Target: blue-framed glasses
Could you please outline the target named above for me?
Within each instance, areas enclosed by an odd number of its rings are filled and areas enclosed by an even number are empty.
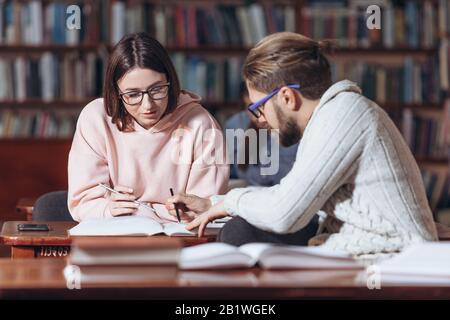
[[[250,112],[257,118],[261,117],[262,113],[262,108],[266,102],[276,95],[279,91],[282,88],[279,88],[274,90],[270,93],[261,99],[252,104],[250,104],[247,108],[249,112]],[[301,85],[297,84],[289,84],[291,85],[287,85],[287,87],[294,89],[299,89]]]

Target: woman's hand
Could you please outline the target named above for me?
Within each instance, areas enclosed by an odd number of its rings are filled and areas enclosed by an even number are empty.
[[[133,194],[133,189],[127,187],[121,186],[115,186],[114,190],[118,191],[120,193],[115,193],[111,192],[110,198],[110,202],[108,206],[110,212],[112,216],[130,215],[135,213],[139,205],[139,204],[132,202],[137,199]]]
[[[212,221],[221,218],[228,216],[223,204],[223,201],[222,201],[211,207],[211,208],[205,212],[199,215],[191,222],[187,225],[186,230],[190,230],[194,229],[198,227],[198,237],[202,237],[207,224]]]
[[[180,214],[181,219],[190,221],[197,217],[201,213],[207,211],[211,206],[211,202],[208,198],[203,198],[193,195],[182,193],[173,196],[167,199],[166,207],[168,211],[172,216],[176,217],[176,213],[175,206],[176,205]]]

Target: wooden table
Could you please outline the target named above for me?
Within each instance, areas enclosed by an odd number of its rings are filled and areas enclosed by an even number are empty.
[[[49,225],[51,231],[45,232],[19,232],[16,226],[21,223],[26,223],[26,221],[6,221],[3,225],[0,235],[0,243],[11,247],[11,259],[28,258],[59,258],[67,256],[70,252],[70,247],[72,242],[72,238],[68,234],[67,230],[75,226],[77,222],[33,222],[36,223],[45,223]],[[184,246],[190,246],[208,242],[212,242],[216,240],[217,230],[201,238],[195,237],[180,237]]]
[[[34,205],[37,199],[38,198],[20,198],[16,206],[16,212],[22,216],[22,217],[25,216],[28,222],[32,220],[32,213]]]
[[[316,270],[296,271],[264,271],[259,269],[237,270],[202,271],[179,271],[173,277],[162,280],[155,280],[155,274],[149,273],[148,278],[135,283],[129,282],[104,283],[99,285],[92,285],[85,287],[81,283],[81,289],[68,289],[63,274],[65,263],[64,259],[20,259],[16,260],[0,259],[0,299],[8,298],[13,299],[90,299],[94,298],[107,299],[251,299],[288,299],[317,298],[376,299],[450,299],[450,287],[406,286],[401,287],[382,285],[381,289],[368,289],[358,275],[362,271],[348,270],[320,271]]]

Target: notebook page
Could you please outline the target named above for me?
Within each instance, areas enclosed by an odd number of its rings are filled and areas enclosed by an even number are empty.
[[[411,246],[398,255],[379,264],[380,269],[382,273],[406,275],[440,276],[450,277],[450,243],[446,242],[428,242]]]
[[[71,236],[104,236],[127,235],[152,235],[164,232],[161,224],[149,218],[137,216],[123,216],[121,217],[117,217],[105,219],[86,219],[73,228],[68,231]]]
[[[170,222],[178,222],[176,217],[170,215],[167,209],[164,204],[154,203],[152,203],[152,207],[156,210],[158,216],[163,223]]]
[[[182,249],[179,262],[179,267],[182,269],[213,269],[228,268],[249,267],[253,266],[253,259],[244,253],[239,251],[235,246],[222,243],[208,243]]]
[[[168,223],[164,223],[163,226],[164,231],[163,231],[166,235],[173,236],[194,236],[197,234],[195,233],[187,230],[186,227],[187,224],[183,223],[174,222],[170,222]]]
[[[266,244],[258,243],[254,243],[241,246],[240,250],[250,255],[255,259],[259,261],[260,265],[265,268],[312,269],[337,269],[362,268],[361,264],[355,260],[347,253],[333,251],[320,247],[295,246]]]

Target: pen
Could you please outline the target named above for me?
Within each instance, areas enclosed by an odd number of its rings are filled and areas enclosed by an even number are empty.
[[[175,208],[178,221],[180,223],[181,221],[179,213],[179,211],[176,204],[174,204]],[[174,196],[174,193],[172,188],[170,188],[171,197],[172,196]]]
[[[141,201],[136,200],[132,201],[137,204],[142,205],[146,207],[156,214],[157,213],[156,210],[146,203]],[[108,186],[102,183],[99,183],[98,185],[109,191],[113,193],[120,194],[120,192],[111,188]]]

